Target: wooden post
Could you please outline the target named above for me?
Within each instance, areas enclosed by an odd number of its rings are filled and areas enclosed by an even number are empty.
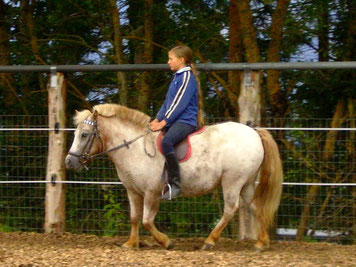
[[[65,185],[63,184],[56,183],[56,181],[64,181],[66,176],[66,170],[64,162],[66,146],[65,132],[63,131],[54,130],[49,132],[49,142],[47,164],[47,171],[46,180],[50,182],[46,184],[45,215],[45,222],[44,227],[45,233],[63,233],[65,229]],[[61,73],[56,73],[54,68],[53,70],[48,85],[48,104],[49,128],[65,128],[66,117],[65,114],[65,101],[66,89],[64,75]]]
[[[261,121],[260,80],[261,73],[257,71],[243,71],[241,79],[241,84],[240,93],[238,101],[239,107],[239,122],[253,127],[259,126]],[[257,221],[253,221],[252,211],[245,205],[241,202],[239,213],[239,239],[257,239]]]
[[[260,79],[261,73],[257,71],[243,71],[241,79],[241,88],[239,97],[238,101],[239,107],[239,122],[245,124],[249,125],[253,127],[259,126],[261,121],[261,110],[260,83]]]

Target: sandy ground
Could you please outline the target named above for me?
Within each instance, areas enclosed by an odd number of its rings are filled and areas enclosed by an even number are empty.
[[[66,234],[60,235],[32,233],[0,233],[0,266],[19,266],[23,267],[42,266],[182,266],[186,267],[191,266],[304,266],[356,266],[356,245],[339,245],[328,243],[310,243],[286,241],[280,242],[275,241],[267,251],[260,253],[253,251],[253,242],[237,241],[230,239],[220,239],[216,247],[211,251],[200,251],[204,238],[175,239],[175,247],[171,250],[166,250],[159,246],[149,237],[142,237],[144,245],[138,250],[126,250],[119,246],[126,241],[126,237],[101,237],[90,235],[80,235]]]

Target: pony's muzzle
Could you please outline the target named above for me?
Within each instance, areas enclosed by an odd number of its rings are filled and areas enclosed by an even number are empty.
[[[65,159],[65,164],[67,169],[70,170],[80,171],[81,170],[83,166],[82,165],[79,161],[79,158],[75,157],[71,155],[67,155]]]

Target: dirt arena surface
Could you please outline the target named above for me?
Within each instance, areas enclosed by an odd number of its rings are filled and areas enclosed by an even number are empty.
[[[175,239],[175,246],[173,250],[166,250],[157,245],[150,237],[142,237],[144,244],[139,250],[129,251],[119,246],[127,240],[123,237],[101,237],[89,235],[75,235],[71,234],[55,235],[32,233],[0,233],[0,266],[19,266],[23,267],[42,266],[182,266],[186,267],[191,266],[304,266],[356,266],[356,245],[339,245],[328,243],[280,242],[272,242],[270,249],[261,253],[253,252],[253,242],[244,242],[221,238],[215,249],[211,251],[200,251],[204,239],[200,238],[180,239]]]

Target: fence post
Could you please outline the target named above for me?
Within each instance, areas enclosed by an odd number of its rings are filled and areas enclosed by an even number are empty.
[[[49,140],[47,164],[47,168],[46,181],[52,182],[46,184],[45,213],[45,222],[44,227],[45,233],[63,233],[65,229],[65,184],[56,183],[56,181],[64,181],[66,176],[66,170],[64,162],[66,145],[65,131],[59,131],[58,128],[65,128],[66,119],[65,110],[65,102],[66,88],[64,76],[62,73],[57,73],[55,67],[51,74],[48,84],[48,104],[49,128],[54,128],[55,130],[49,132]]]
[[[239,122],[245,124],[249,125],[253,127],[259,126],[261,121],[261,108],[260,85],[260,78],[261,74],[260,71],[249,71],[247,70],[242,73],[240,93],[238,101],[239,107]]]
[[[247,70],[242,73],[241,82],[240,93],[238,101],[239,107],[239,122],[254,127],[259,126],[261,121],[261,114],[260,116],[261,109],[260,84],[261,71],[249,71]],[[239,210],[239,239],[257,239],[257,222],[253,220],[252,211],[245,205],[241,202]]]

